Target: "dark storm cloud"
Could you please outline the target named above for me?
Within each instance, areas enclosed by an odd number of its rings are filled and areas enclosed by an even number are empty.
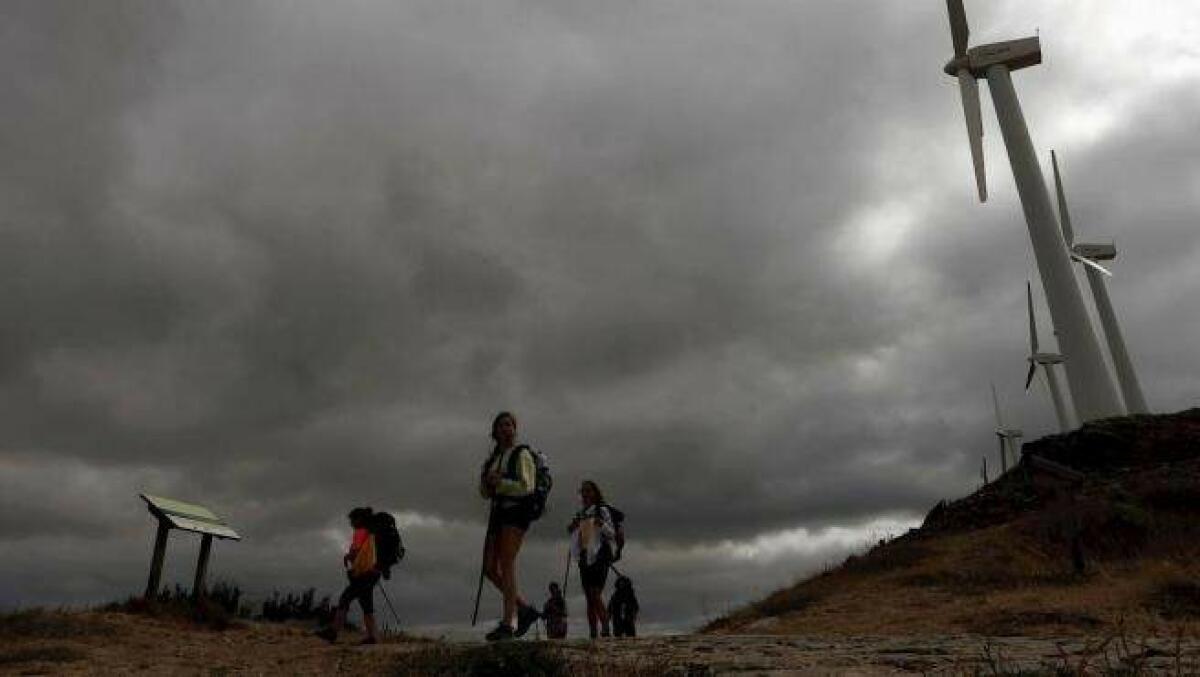
[[[101,13],[44,2],[4,6],[1,69],[11,89],[0,124],[0,260],[11,282],[0,304],[3,513],[0,603],[95,599],[138,589],[151,529],[135,495],[142,490],[212,503],[246,534],[243,544],[222,546],[215,568],[263,595],[274,586],[335,585],[346,509],[362,502],[403,512],[414,542],[400,590],[419,624],[458,621],[473,574],[483,509],[472,488],[494,410],[514,408],[528,439],[551,454],[559,486],[523,562],[534,582],[561,575],[559,532],[579,478],[593,477],[631,517],[630,567],[656,591],[653,619],[680,623],[794,577],[970,488],[992,443],[988,381],[998,382],[1008,416],[1032,437],[1052,429],[1043,392],[1019,398],[1025,364],[1024,279],[1036,276],[995,120],[985,112],[991,202],[974,204],[956,85],[938,70],[950,51],[943,6],[785,3],[372,3],[284,5],[119,4]],[[1038,148],[1059,147],[1078,230],[1116,237],[1122,252],[1111,288],[1152,405],[1163,411],[1191,405],[1200,394],[1200,373],[1187,348],[1197,314],[1178,312],[1196,290],[1194,221],[1200,199],[1195,56],[1156,41],[1154,77],[1123,65],[1096,76],[1115,49],[1134,58],[1146,27],[1116,33],[1111,16],[1011,5],[969,9],[981,41],[1042,28],[1048,63],[1015,76]],[[1091,32],[1113,42],[1103,59],[1079,34]],[[32,579],[35,561],[55,575]],[[186,580],[187,554],[171,570]]]

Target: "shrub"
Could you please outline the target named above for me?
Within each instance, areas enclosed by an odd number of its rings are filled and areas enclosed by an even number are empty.
[[[404,655],[395,665],[393,674],[399,677],[558,677],[572,674],[569,662],[559,651],[542,643],[508,642],[485,646],[462,649],[441,645]]]

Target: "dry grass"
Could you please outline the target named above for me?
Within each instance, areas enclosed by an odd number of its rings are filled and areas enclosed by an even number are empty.
[[[87,658],[87,653],[68,646],[32,646],[0,651],[0,668],[16,668],[20,667],[24,670],[31,670],[35,664],[45,663],[56,664],[75,662]]]
[[[13,638],[61,639],[95,636],[110,636],[116,633],[116,626],[94,615],[50,611],[39,609],[34,609],[0,614],[0,637]]]
[[[1200,575],[1193,562],[1200,562],[1200,522],[1184,502],[1194,493],[1184,479],[1198,477],[1193,473],[1177,473],[1169,483],[1142,476],[1140,482],[1099,484],[1068,498],[1045,502],[1043,509],[1021,513],[1003,524],[930,535],[910,534],[847,560],[844,565],[773,594],[706,627],[707,632],[762,632],[762,623],[746,628],[762,618],[776,619],[766,631],[777,634],[804,633],[832,635],[974,633],[984,635],[1091,635],[1108,632],[1120,624],[1137,633],[1172,634],[1181,623],[1200,620]]]

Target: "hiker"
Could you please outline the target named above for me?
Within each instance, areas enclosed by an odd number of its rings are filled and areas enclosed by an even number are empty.
[[[613,635],[617,637],[636,637],[635,622],[639,610],[639,606],[631,581],[627,576],[619,575],[615,583],[615,590],[609,601],[608,612],[612,622]]]
[[[571,553],[578,563],[581,581],[587,603],[587,614],[590,637],[596,639],[598,626],[603,637],[610,636],[609,621],[603,598],[603,592],[609,568],[617,551],[617,530],[611,511],[604,501],[603,495],[596,483],[590,480],[581,482],[580,495],[582,508],[574,517],[567,529],[571,536]]]
[[[381,575],[377,565],[375,539],[370,530],[374,513],[371,507],[359,507],[352,510],[348,516],[353,532],[349,550],[343,557],[343,563],[349,582],[339,599],[331,626],[319,630],[316,634],[331,643],[336,642],[337,636],[344,626],[350,605],[356,599],[360,604],[368,636],[360,644],[376,644],[378,640],[373,603],[373,590]]]
[[[549,587],[549,597],[543,606],[541,614],[545,624],[548,639],[561,639],[566,637],[567,631],[567,614],[566,601],[560,586],[555,582],[550,582]]]
[[[535,491],[539,477],[538,462],[529,446],[517,443],[517,421],[511,412],[500,412],[493,420],[491,434],[495,446],[481,469],[480,494],[492,502],[483,560],[484,575],[503,594],[503,615],[497,626],[485,636],[489,642],[523,636],[539,616],[537,610],[528,604],[519,592],[516,562],[525,535],[532,521],[538,517],[543,506],[535,506]]]

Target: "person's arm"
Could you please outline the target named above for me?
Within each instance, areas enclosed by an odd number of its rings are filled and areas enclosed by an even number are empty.
[[[353,562],[362,546],[366,542],[367,533],[365,529],[354,529],[351,544],[343,558],[344,563],[348,565]]]
[[[527,449],[514,450],[509,453],[518,453],[516,479],[501,477],[495,487],[495,496],[522,497],[531,494],[535,489],[536,466],[531,452]]]
[[[606,507],[600,506],[596,511],[597,525],[599,526],[601,535],[603,542],[607,542],[612,544],[614,551],[616,546],[616,536],[615,527],[611,517],[611,513]]]

